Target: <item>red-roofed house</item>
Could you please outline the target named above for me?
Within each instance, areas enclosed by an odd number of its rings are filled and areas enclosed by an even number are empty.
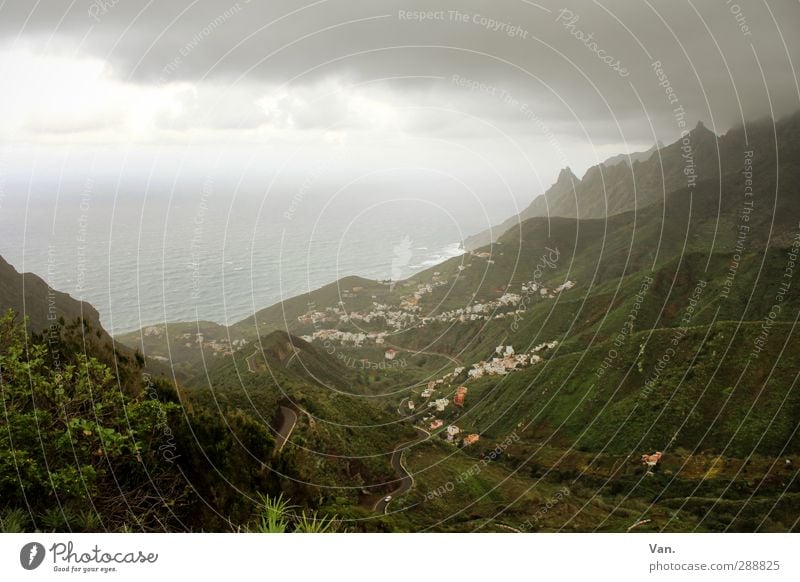
[[[465,446],[469,446],[479,441],[479,435],[474,433],[466,436],[463,440],[463,445]]]

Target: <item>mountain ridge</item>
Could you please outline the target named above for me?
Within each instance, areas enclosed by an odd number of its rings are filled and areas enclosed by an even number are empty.
[[[718,150],[730,147],[726,141],[738,142],[740,128],[735,128],[719,138],[699,121],[686,136],[666,145],[631,155],[631,163],[618,163],[629,159],[627,155],[620,154],[587,169],[582,178],[577,178],[568,167],[561,170],[555,183],[542,195],[536,197],[521,213],[506,220],[498,226],[467,237],[461,244],[467,250],[474,250],[495,241],[504,233],[529,218],[553,216],[584,218],[601,218],[649,205],[687,182],[685,168],[675,169],[674,161],[687,153],[686,146],[690,146],[691,170],[693,176],[712,176],[718,168]]]
[[[20,273],[0,255],[0,311],[11,309],[19,315],[27,318],[27,330],[39,333],[47,330],[61,319],[65,321],[85,320],[96,330],[102,330],[103,337],[111,339],[100,323],[100,315],[96,308],[87,302],[76,299],[67,293],[55,290],[41,277],[33,273]]]

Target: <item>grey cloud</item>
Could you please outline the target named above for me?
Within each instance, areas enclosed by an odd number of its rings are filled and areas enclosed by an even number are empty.
[[[521,0],[488,2],[473,0],[380,1],[330,0],[303,5],[285,0],[267,2],[184,0],[145,3],[128,0],[86,0],[41,2],[33,12],[27,0],[8,0],[0,12],[0,33],[6,44],[19,42],[71,44],[86,54],[110,60],[118,77],[145,84],[179,81],[276,86],[291,82],[292,87],[311,86],[331,77],[360,82],[389,77],[432,77],[436,79],[398,79],[386,85],[396,94],[395,103],[446,104],[525,135],[532,130],[518,103],[533,107],[553,131],[605,141],[668,139],[678,131],[665,91],[651,65],[659,59],[677,98],[692,120],[700,119],[720,133],[745,118],[788,113],[800,107],[791,61],[800,62],[796,32],[800,27],[800,6],[791,1],[731,4],[663,0],[633,3],[626,0],[541,2],[547,11]],[[301,127],[324,126],[346,113],[333,97],[331,103],[295,111],[294,121]],[[503,89],[518,105],[452,83],[453,74]],[[621,64],[628,74],[621,77],[595,51]],[[459,131],[445,122],[431,123],[430,132]],[[434,18],[419,22],[400,13],[428,12]],[[273,121],[286,123],[286,107],[273,111]],[[574,22],[556,16],[564,7],[579,19]],[[450,16],[451,9],[467,15],[466,22]],[[592,41],[580,42],[577,33],[592,35]],[[246,118],[250,126],[258,116],[252,110]],[[643,120],[647,115],[654,125],[655,135]],[[425,126],[425,114],[413,126]]]

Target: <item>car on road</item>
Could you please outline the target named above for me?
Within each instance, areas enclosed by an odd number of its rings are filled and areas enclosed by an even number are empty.
[[[391,501],[393,497],[390,495],[389,495],[384,498],[384,502],[388,503],[389,502]]]

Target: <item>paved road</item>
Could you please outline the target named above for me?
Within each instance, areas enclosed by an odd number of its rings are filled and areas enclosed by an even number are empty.
[[[280,453],[288,440],[297,423],[298,417],[297,413],[289,407],[280,406],[282,420],[281,424],[277,431],[276,440],[276,447],[274,454]],[[258,354],[258,349],[246,359],[248,368],[251,373],[257,373],[255,366],[254,359]],[[296,353],[292,355],[292,359]]]
[[[246,358],[246,362],[248,367],[248,370],[252,373],[256,373],[257,371],[255,367],[254,359],[257,354],[258,354],[258,349],[251,354],[251,355]]]
[[[431,355],[441,357],[448,359],[457,367],[462,366],[463,364],[460,359],[445,353],[431,351],[421,350],[399,346],[386,342],[383,345],[397,350],[414,354]]]
[[[290,408],[281,405],[282,422],[277,432],[276,445],[276,453],[279,453],[285,445],[294,429],[298,419],[296,412]]]
[[[403,407],[403,403],[407,400],[408,400],[408,397],[404,397],[399,403],[397,411],[400,416],[406,416],[406,411],[405,413],[406,408]]]
[[[374,511],[381,513],[386,513],[388,505],[395,499],[406,492],[412,487],[414,482],[413,477],[405,468],[402,461],[402,456],[406,448],[412,445],[428,439],[432,435],[423,429],[416,427],[419,437],[413,441],[400,444],[394,449],[391,459],[391,463],[400,481],[399,486],[390,494],[393,499],[388,502],[382,497],[374,506]]]

